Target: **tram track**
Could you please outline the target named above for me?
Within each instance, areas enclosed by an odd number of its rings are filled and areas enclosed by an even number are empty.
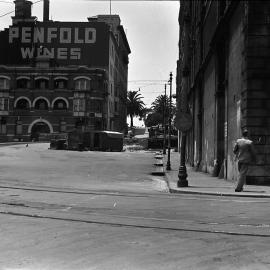
[[[166,196],[170,195],[168,193],[164,194],[163,193],[155,194],[145,193],[121,192],[116,192],[104,190],[98,191],[99,190],[94,190],[82,189],[82,190],[67,188],[56,188],[52,189],[52,187],[46,187],[42,188],[38,187],[20,187],[8,186],[0,185],[0,189],[9,190],[30,191],[40,192],[57,193],[66,194],[87,195],[105,195],[109,196],[128,197],[155,197]]]
[[[0,215],[14,216],[24,218],[29,218],[77,223],[109,226],[116,227],[122,227],[142,229],[159,230],[202,233],[228,235],[258,237],[265,237],[270,238],[270,233],[263,233],[263,231],[268,231],[270,225],[264,224],[236,224],[200,221],[196,220],[189,220],[171,219],[154,217],[127,215],[129,214],[112,214],[97,212],[93,209],[85,207],[72,207],[68,205],[52,205],[47,208],[43,206],[23,203],[9,202],[1,202]],[[261,232],[256,233],[254,229],[260,230]]]
[[[60,221],[80,223],[100,225],[104,225],[111,226],[135,228],[144,229],[164,230],[168,231],[189,232],[201,233],[216,234],[228,235],[256,237],[270,238],[270,234],[263,234],[247,233],[235,232],[231,231],[213,230],[194,229],[188,228],[181,228],[153,226],[136,224],[129,224],[114,222],[104,222],[92,220],[88,220],[69,218],[57,217],[49,216],[34,214],[19,213],[7,211],[0,211],[0,215],[10,215],[12,216],[23,217],[41,219],[47,219],[51,220]]]

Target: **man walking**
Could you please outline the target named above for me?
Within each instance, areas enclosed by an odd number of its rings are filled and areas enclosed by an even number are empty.
[[[248,130],[244,129],[242,133],[242,138],[241,138],[237,140],[233,150],[234,154],[235,154],[238,161],[238,168],[239,174],[237,184],[235,190],[235,192],[239,192],[243,191],[243,187],[246,182],[246,175],[248,171],[249,165],[254,162],[255,162],[256,158],[253,142],[249,139],[248,138]]]

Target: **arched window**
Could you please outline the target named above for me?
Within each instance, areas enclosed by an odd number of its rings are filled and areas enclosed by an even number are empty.
[[[54,110],[67,110],[67,105],[65,101],[66,100],[60,99],[59,99],[55,101],[53,107]]]
[[[49,81],[45,79],[41,78],[42,79],[37,79],[35,82],[35,88],[38,89],[48,89],[49,83]]]
[[[75,81],[75,90],[90,90],[90,81],[89,79],[81,78],[76,80]]]
[[[16,109],[21,110],[29,110],[30,107],[29,102],[27,99],[23,98],[19,100],[18,100],[16,104]]]
[[[29,89],[30,87],[30,80],[25,78],[21,78],[23,79],[18,79],[17,82],[17,88],[24,89]]]
[[[35,107],[33,107],[37,110],[48,110],[48,104],[46,100],[44,99],[38,99],[35,104]]]

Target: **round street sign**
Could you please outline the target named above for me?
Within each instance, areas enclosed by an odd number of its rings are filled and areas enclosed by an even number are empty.
[[[192,118],[191,114],[182,112],[177,112],[176,115],[175,122],[174,120],[175,127],[179,130],[183,132],[188,131],[192,126]]]

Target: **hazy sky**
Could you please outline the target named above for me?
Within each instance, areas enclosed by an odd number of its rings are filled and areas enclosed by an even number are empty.
[[[178,23],[179,1],[145,1],[123,0],[119,1],[111,0],[111,10],[112,14],[118,14],[121,19],[121,23],[125,29],[131,50],[129,68],[129,83],[128,90],[137,90],[140,88],[146,104],[149,107],[156,97],[164,92],[164,84],[168,81],[170,72],[173,72],[173,94],[175,91],[175,85],[176,63],[178,56],[179,27]],[[100,14],[109,14],[110,10],[110,1],[98,0],[50,0],[50,18],[56,21],[87,21],[87,17],[94,16]],[[0,16],[10,11],[14,10],[14,5],[12,0],[0,0]],[[40,21],[43,17],[42,12],[43,10],[42,1],[33,5],[32,15],[37,16]],[[2,30],[11,24],[11,17],[15,14],[11,14],[0,18],[0,29]],[[31,2],[38,2],[36,0]]]

